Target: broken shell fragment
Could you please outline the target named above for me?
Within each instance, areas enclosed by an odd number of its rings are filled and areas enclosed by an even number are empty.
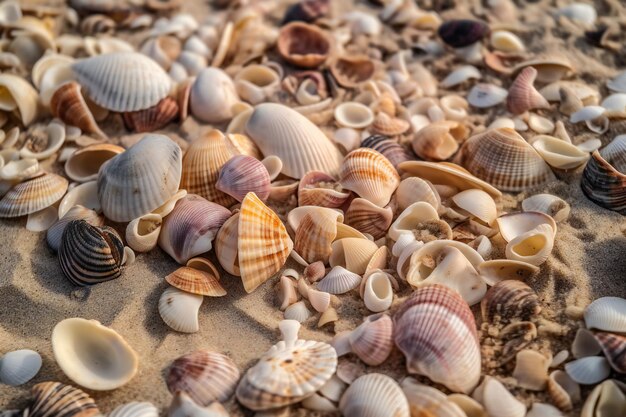
[[[282,27],[278,37],[277,46],[279,52],[282,58],[293,65],[306,68],[313,68],[318,66],[325,62],[329,55],[331,48],[331,44],[328,35],[316,26],[300,22],[292,22]]]

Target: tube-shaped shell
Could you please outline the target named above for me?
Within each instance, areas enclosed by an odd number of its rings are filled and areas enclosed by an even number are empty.
[[[548,225],[544,224],[538,226],[534,229],[516,237],[507,244],[505,251],[507,259],[511,259],[526,262],[535,265],[540,265],[546,261],[552,250],[554,243],[554,238],[553,229]]]
[[[168,95],[173,85],[169,76],[155,61],[142,54],[131,52],[117,52],[95,56],[79,61],[71,66],[79,82],[91,100],[100,106],[116,112],[127,112],[141,110],[154,106]]]
[[[354,273],[359,274],[363,274],[367,268],[367,264],[378,248],[375,243],[369,240],[355,237],[348,237],[337,240],[331,244],[332,252],[329,261],[331,267],[341,266]]]
[[[159,314],[165,323],[171,328],[176,331],[184,333],[194,333],[199,330],[198,313],[203,300],[203,296],[186,292],[171,286],[164,291],[159,300],[158,307]]]
[[[192,114],[203,122],[212,123],[220,123],[231,119],[235,114],[233,107],[240,102],[235,86],[231,78],[222,70],[218,68],[209,67],[201,70],[198,75],[191,88],[190,97],[190,109]]]
[[[68,181],[64,178],[58,175],[50,173],[43,173],[43,174],[27,180],[16,185],[4,195],[0,201],[0,218],[9,218],[18,217],[33,213],[49,207],[62,198],[68,187]]]
[[[349,207],[345,214],[345,223],[353,227],[363,233],[366,233],[374,237],[374,239],[378,239],[384,236],[392,223],[393,215],[393,209],[389,206],[382,208],[378,206],[366,199],[362,198],[356,198],[351,202]]]
[[[339,183],[345,188],[357,193],[360,197],[364,198],[381,207],[387,205],[393,193],[400,183],[400,178],[396,170],[389,160],[377,151],[367,148],[359,148],[349,153],[345,158],[341,167]]]
[[[402,389],[407,398],[411,410],[412,416],[452,417],[468,417],[465,413],[457,404],[452,401],[442,392],[435,388],[418,383],[416,379],[411,377],[406,377],[401,383]]]
[[[626,299],[618,297],[602,297],[595,300],[585,309],[584,316],[585,324],[588,329],[595,329],[617,333],[626,333]]]
[[[138,356],[124,338],[114,330],[105,326],[94,320],[87,320],[80,318],[70,318],[62,321],[56,325],[53,331],[51,340],[54,356],[59,366],[68,377],[80,385],[92,390],[109,390],[121,387],[130,381],[136,374],[138,367]]]
[[[101,168],[98,178],[98,194],[105,216],[113,221],[122,222],[130,221],[143,215],[159,207],[178,191],[181,176],[182,164],[182,151],[178,145],[165,136],[154,134],[148,134],[137,143],[124,152],[112,158]]]
[[[162,221],[161,215],[149,213],[130,222],[127,226],[125,234],[127,245],[136,252],[146,252],[151,250],[157,245],[158,237],[160,233]]]
[[[377,366],[383,363],[389,356],[393,347],[393,323],[390,317],[386,314],[376,314],[365,318],[362,324],[361,324],[350,333],[349,340],[352,350],[362,361],[371,366]]]
[[[218,297],[226,295],[226,290],[219,284],[219,276],[216,269],[210,272],[193,268],[188,266],[185,266],[178,269],[164,278],[170,285],[188,293],[214,297]]]
[[[270,193],[270,176],[264,165],[257,159],[247,155],[236,155],[226,162],[220,170],[219,176],[216,183],[216,189],[231,196],[240,202],[243,200],[248,192],[254,192],[262,201],[266,201]]]
[[[282,173],[293,178],[301,178],[310,171],[320,171],[335,177],[338,173],[343,156],[331,141],[320,129],[304,116],[288,107],[273,103],[263,103],[255,108],[246,125],[246,130],[252,139],[265,155],[276,155],[283,161]]]
[[[31,390],[33,398],[33,403],[27,408],[26,413],[32,417],[44,417],[52,415],[56,417],[73,417],[77,416],[86,417],[94,417],[101,414],[94,400],[87,394],[79,389],[56,382],[44,382],[34,385]]]
[[[332,208],[340,207],[347,201],[350,196],[349,192],[341,191],[341,187],[336,183],[334,178],[327,174],[317,171],[312,171],[305,174],[300,181],[298,187],[298,206],[318,206]]]
[[[2,97],[0,97],[0,110],[9,112],[14,110],[18,110],[23,126],[29,126],[38,116],[38,94],[31,84],[24,79],[16,75],[7,73],[4,73],[0,75],[0,90],[2,90]]]
[[[119,146],[107,143],[93,144],[77,150],[68,158],[65,164],[65,171],[66,175],[75,181],[82,182],[97,180],[100,167],[107,161],[120,153],[124,152],[124,148]]]
[[[597,204],[605,208],[616,211],[622,214],[626,214],[626,136],[619,136],[613,140],[610,144],[598,151],[594,151],[591,158],[584,169],[581,181],[581,187],[588,198]]]
[[[408,402],[399,385],[391,378],[385,375],[376,373],[370,373],[362,376],[356,379],[343,394],[339,404],[339,408],[344,416],[379,417],[410,417],[411,415]]]
[[[507,100],[507,109],[514,114],[520,114],[532,109],[543,108],[550,108],[549,103],[535,88],[533,84],[537,76],[537,71],[533,66],[528,66],[520,72],[509,89]]]
[[[52,115],[60,119],[65,123],[80,128],[82,132],[91,133],[101,137],[106,137],[99,127],[92,113],[84,99],[81,93],[81,86],[76,82],[72,81],[64,84],[55,91],[51,99],[50,106]]]
[[[469,393],[477,384],[480,377],[481,367],[480,347],[474,318],[468,305],[457,292],[444,286],[437,284],[418,288],[401,306],[394,316],[394,336],[396,345],[406,356],[408,373],[424,375],[456,392]]]
[[[21,385],[29,381],[36,376],[40,369],[42,364],[41,356],[36,351],[25,349],[8,352],[3,355],[0,361],[0,382],[10,386],[16,386]]]

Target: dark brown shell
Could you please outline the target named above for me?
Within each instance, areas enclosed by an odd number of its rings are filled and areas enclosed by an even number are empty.
[[[288,8],[283,19],[283,24],[286,24],[295,21],[311,22],[328,14],[330,10],[330,0],[303,0],[293,5]]]
[[[95,134],[106,139],[106,135],[100,129],[95,120],[93,115],[81,93],[81,86],[76,82],[72,81],[64,84],[56,90],[51,99],[50,106],[52,115],[60,119],[65,123],[80,128],[83,132]]]
[[[34,402],[27,409],[24,415],[31,417],[91,417],[101,414],[97,406],[92,398],[87,394],[79,389],[56,382],[43,382],[33,386],[31,392],[34,398]]]
[[[295,66],[307,68],[314,68],[319,66],[325,62],[328,57],[331,50],[331,42],[329,36],[323,31],[316,26],[298,22],[292,22],[282,28],[279,34],[277,43],[278,51],[282,58]]]
[[[487,24],[481,21],[468,19],[458,19],[444,22],[438,29],[438,34],[443,41],[451,47],[458,48],[471,45],[483,39],[489,32],[489,28]]]
[[[129,129],[139,133],[144,132],[151,132],[162,128],[177,117],[179,113],[179,107],[176,99],[167,96],[156,105],[147,109],[133,112],[127,112],[122,114],[125,123]]]
[[[481,311],[483,320],[490,322],[508,322],[514,319],[527,321],[538,314],[541,310],[539,299],[536,293],[527,285],[521,281],[513,280],[505,280],[498,283],[489,289],[481,302]]]
[[[619,140],[615,140],[604,148],[599,151],[594,151],[583,172],[581,180],[581,187],[586,196],[592,201],[603,207],[617,212],[626,216],[626,138]]]

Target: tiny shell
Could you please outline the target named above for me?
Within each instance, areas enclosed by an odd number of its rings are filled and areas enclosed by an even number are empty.
[[[393,209],[388,206],[384,208],[379,207],[368,200],[361,198],[356,198],[351,202],[349,207],[345,214],[345,223],[353,227],[363,233],[366,233],[374,237],[374,239],[379,239],[385,235],[391,224],[393,216]]]
[[[344,416],[379,417],[386,417],[390,416],[399,417],[408,417],[411,415],[408,402],[399,385],[391,378],[385,375],[376,373],[372,373],[360,377],[355,380],[344,393],[339,404],[339,408]]]
[[[334,266],[331,270],[323,279],[318,282],[317,288],[322,291],[325,291],[331,294],[343,294],[352,290],[353,289],[358,287],[361,281],[361,277],[359,275],[349,271],[341,266]]]
[[[506,99],[508,94],[507,90],[492,84],[478,83],[469,92],[467,98],[468,103],[473,106],[479,108],[487,108],[495,106],[501,103]]]
[[[533,350],[526,349],[518,352],[516,356],[516,365],[512,375],[516,379],[519,386],[526,389],[536,391],[541,391],[545,389],[548,378],[548,373],[547,373],[551,360],[540,353]]]
[[[626,336],[602,332],[595,333],[595,337],[601,346],[604,353],[612,368],[619,373],[624,374],[626,373]]]
[[[391,136],[401,135],[409,130],[411,126],[409,122],[401,118],[396,117],[392,117],[387,114],[381,111],[375,118],[371,126],[371,130],[382,135]]]
[[[9,352],[3,355],[0,360],[0,382],[10,386],[18,386],[26,383],[36,376],[40,369],[42,364],[41,356],[33,350],[24,349]]]
[[[177,100],[171,97],[166,97],[153,106],[139,111],[127,112],[122,114],[125,123],[128,129],[139,133],[144,132],[150,132],[162,129],[179,115],[179,109]]]
[[[547,384],[547,391],[553,403],[560,409],[564,411],[568,411],[572,409],[574,404],[581,400],[580,386],[574,380],[570,378],[566,372],[557,369],[550,374]]]
[[[508,243],[506,247],[506,258],[516,260],[527,262],[535,265],[539,265],[545,262],[551,253],[554,243],[553,229],[548,225],[543,224],[515,238]]]
[[[50,103],[51,112],[53,116],[59,118],[65,123],[80,128],[83,132],[92,133],[100,137],[106,137],[99,127],[93,115],[81,93],[81,88],[79,84],[75,82],[68,82],[59,87],[52,96]]]
[[[358,102],[344,102],[335,108],[334,113],[335,121],[341,126],[360,129],[369,126],[374,120],[374,115],[370,108]]]
[[[407,377],[401,382],[401,386],[408,400],[412,416],[452,417],[467,417],[466,413],[455,403],[448,397],[440,391],[432,387],[418,383],[416,379],[411,377]]]
[[[478,42],[489,33],[489,28],[487,24],[481,21],[466,19],[460,19],[456,20],[449,20],[443,23],[438,29],[438,35],[445,43],[454,48],[461,48]]]
[[[429,182],[417,177],[409,177],[402,180],[396,191],[395,197],[399,209],[403,211],[413,203],[423,201],[429,204],[438,211],[441,204],[440,198],[437,192]]]
[[[176,331],[184,333],[194,333],[199,331],[198,312],[203,301],[203,296],[195,294],[188,293],[171,286],[164,291],[159,300],[158,307],[159,313],[164,322],[171,328]]]
[[[474,189],[476,190],[466,190],[459,193],[452,197],[452,199],[457,206],[488,225],[493,224],[497,217],[497,208],[494,199],[484,191]]]
[[[316,206],[332,208],[340,207],[350,198],[350,193],[341,191],[340,186],[335,182],[334,178],[322,172],[316,171],[310,171],[303,176],[298,185],[298,202],[299,206]],[[320,183],[324,185],[320,187]]]
[[[541,308],[537,294],[527,285],[521,281],[513,280],[505,280],[495,284],[487,293],[481,303],[481,311],[483,320],[492,322],[496,320],[507,322],[513,318],[518,318],[522,320],[528,320],[538,314],[541,310]]]
[[[174,397],[168,411],[168,417],[228,417],[229,415],[222,405],[218,402],[214,402],[207,407],[202,407],[194,402],[188,395],[181,391],[179,391],[173,395]]]
[[[311,311],[307,307],[303,300],[289,305],[285,310],[284,314],[284,318],[288,320],[295,320],[301,323],[309,319],[312,315]]]
[[[458,68],[453,71],[444,78],[439,84],[441,87],[446,88],[454,87],[467,81],[471,79],[480,79],[482,76],[479,70],[475,67],[471,65],[466,65]]]
[[[496,49],[504,52],[513,53],[519,53],[524,51],[525,47],[521,39],[516,35],[508,31],[502,30],[498,30],[491,33],[490,40],[491,45]]]
[[[526,414],[526,406],[514,397],[504,386],[504,385],[494,378],[487,376],[485,380],[480,386],[482,397],[482,402],[489,416],[510,417],[524,417]],[[473,396],[477,396],[475,392]]]
[[[373,269],[364,276],[361,284],[362,290],[362,298],[367,309],[375,313],[384,311],[389,309],[393,300],[394,293],[389,275],[381,270]]]
[[[409,151],[406,149],[396,141],[383,135],[371,135],[361,141],[360,146],[362,147],[374,149],[382,154],[397,168],[400,163],[413,159]]]
[[[459,143],[463,141],[466,137],[468,132],[464,125],[453,121],[445,121],[435,122],[419,130],[414,136],[412,142],[412,148],[417,155],[425,160],[440,161],[450,158],[459,149]]]
[[[156,246],[161,228],[162,220],[161,216],[157,214],[149,213],[130,222],[127,226],[125,234],[127,245],[132,248],[135,252],[146,252],[151,250]]]
[[[331,267],[341,266],[354,273],[359,274],[363,274],[367,267],[369,261],[378,248],[375,243],[369,240],[355,237],[348,237],[337,240],[331,244],[332,252],[329,260]]]

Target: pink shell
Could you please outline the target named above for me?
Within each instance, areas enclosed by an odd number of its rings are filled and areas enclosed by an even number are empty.
[[[393,347],[393,323],[390,317],[386,314],[376,314],[365,318],[363,323],[350,333],[349,341],[353,352],[364,362],[369,365],[374,366],[382,364],[389,356]]]
[[[254,192],[261,201],[265,202],[269,196],[271,179],[267,170],[261,162],[252,156],[244,155],[236,155],[226,162],[221,168],[216,185],[217,190],[221,191],[231,196],[240,202],[244,199],[248,192]]]

